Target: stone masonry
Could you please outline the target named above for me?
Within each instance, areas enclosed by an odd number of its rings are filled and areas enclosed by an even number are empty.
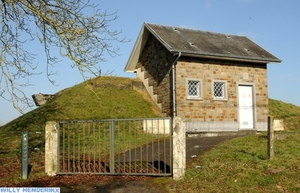
[[[238,94],[237,92],[239,84],[252,84],[254,91],[254,115],[256,129],[261,130],[265,130],[266,128],[268,112],[268,98],[267,75],[267,69],[266,64],[248,63],[229,61],[202,59],[181,58],[181,60],[177,62],[176,69],[176,92],[177,116],[182,117],[187,122],[202,122],[211,123],[216,126],[209,126],[212,127],[217,127],[233,131],[238,130]],[[202,99],[187,99],[187,87],[186,78],[201,80],[202,92]],[[217,100],[213,99],[213,81],[217,80],[221,80],[227,82],[227,100]],[[228,126],[223,126],[225,122]]]
[[[145,78],[149,78],[149,86],[153,86],[153,94],[158,95],[157,103],[161,104],[162,107],[160,111],[168,116],[172,116],[171,107],[172,102],[171,91],[171,81],[172,77],[171,74],[171,70],[172,64],[176,57],[170,54],[164,46],[160,43],[151,35],[148,40],[146,44],[137,66],[139,68],[145,72]]]
[[[237,92],[239,84],[249,84],[253,85],[254,113],[255,130],[267,130],[268,102],[267,65],[259,63],[249,63],[233,61],[206,59],[185,57],[181,57],[177,62],[175,69],[176,78],[175,82],[176,88],[176,115],[181,118],[187,123],[187,132],[218,131],[235,131],[239,130],[238,94]],[[172,74],[171,69],[176,57],[169,52],[154,36],[150,35],[141,55],[139,59],[137,67],[144,71],[146,77],[149,81],[149,86],[153,86],[153,92],[158,96],[157,103],[161,104],[161,111],[168,116],[172,116]],[[197,79],[201,80],[202,100],[187,99],[187,90],[186,79]],[[213,81],[220,80],[227,82],[227,100],[213,100]]]

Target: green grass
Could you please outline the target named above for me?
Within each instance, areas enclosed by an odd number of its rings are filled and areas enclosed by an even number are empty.
[[[265,192],[300,192],[300,166],[299,162],[300,158],[300,107],[277,100],[269,99],[269,105],[270,115],[275,119],[283,119],[286,131],[281,131],[275,132],[274,153],[275,157],[271,160],[268,159],[267,148],[267,133],[256,134],[237,138],[225,142],[195,158],[188,158],[186,174],[183,179],[177,182],[162,180],[157,182],[173,190],[169,192],[186,192],[190,193],[197,192]]]
[[[31,140],[39,136],[44,136],[45,122],[50,121],[75,120],[113,119],[114,118],[136,118],[157,117],[161,116],[152,106],[152,104],[143,98],[141,94],[131,89],[131,83],[132,79],[128,78],[112,77],[101,77],[76,85],[58,92],[53,100],[47,103],[1,127],[0,128],[0,150],[13,151],[20,147],[20,134],[25,131],[29,133]],[[40,140],[35,140],[42,143],[31,145],[42,147],[44,142]],[[36,135],[36,132],[41,132],[41,135]],[[6,142],[9,141],[10,145],[8,147]]]
[[[29,162],[32,166],[30,176],[31,179],[43,175],[44,159],[44,151],[45,123],[49,121],[76,120],[90,120],[109,119],[132,118],[138,118],[161,117],[161,114],[154,108],[147,95],[134,91],[131,86],[132,79],[128,78],[114,77],[99,77],[63,90],[55,94],[55,98],[51,101],[20,117],[1,127],[0,128],[0,165],[9,171],[11,170],[20,169],[20,156],[21,132],[28,132],[30,142],[29,145]],[[14,174],[5,180],[19,181],[20,172]],[[40,148],[36,152],[34,148]]]
[[[185,178],[175,182],[170,178],[155,178],[154,186],[163,186],[170,188],[170,192],[300,192],[300,167],[299,163],[300,157],[300,107],[269,98],[269,107],[270,115],[277,119],[283,119],[286,131],[275,132],[274,159],[269,160],[267,154],[267,134],[265,133],[236,138],[225,142],[195,158],[189,158]],[[20,169],[20,136],[23,131],[29,132],[30,140],[30,149],[29,162],[32,166],[30,180],[45,175],[43,171],[44,163],[44,130],[46,121],[73,120],[81,120],[121,118],[156,117],[161,116],[141,94],[131,89],[130,84],[133,79],[113,77],[100,77],[61,91],[56,96],[52,101],[24,115],[0,128],[0,165],[9,171]],[[139,142],[134,134],[130,133],[117,133],[115,137],[119,137],[126,144],[134,142],[139,146]],[[21,181],[19,173],[14,173],[5,179],[0,179],[0,181]],[[126,150],[126,145],[122,147],[118,146],[119,150]],[[33,151],[36,146],[41,151]]]
[[[280,101],[272,99],[269,99],[269,107],[270,115],[271,115],[275,118],[279,119],[283,119],[285,124],[286,129],[288,129],[292,130],[296,129],[296,130],[300,128],[300,109],[298,106]]]
[[[300,192],[299,172],[300,148],[299,144],[300,138],[300,132],[279,132],[275,136],[286,136],[275,141],[275,149],[274,147],[275,158],[271,160],[268,159],[267,152],[267,138],[266,134],[254,135],[236,138],[232,140],[223,143],[199,157],[192,160],[188,166],[184,179],[172,185],[176,187],[176,192],[281,192],[282,189],[286,192]]]

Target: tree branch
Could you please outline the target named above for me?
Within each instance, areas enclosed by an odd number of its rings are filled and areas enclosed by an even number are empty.
[[[59,63],[59,58],[54,48],[58,48],[60,56],[68,58],[72,63],[72,67],[77,67],[84,80],[88,79],[92,76],[97,76],[101,70],[99,64],[107,60],[106,56],[113,57],[118,56],[119,47],[113,47],[113,42],[127,42],[126,38],[119,38],[121,31],[115,30],[110,30],[109,24],[118,18],[116,13],[108,14],[106,11],[100,12],[97,6],[89,1],[77,0],[1,0],[1,4],[0,8],[1,14],[0,24],[1,28],[0,37],[0,50],[2,51],[0,59],[0,96],[3,98],[12,102],[16,109],[22,112],[22,108],[19,108],[21,102],[30,107],[30,102],[23,91],[24,87],[31,85],[28,81],[30,76],[40,74],[40,72],[36,72],[37,64],[34,64],[37,56],[29,50],[25,49],[24,45],[36,40],[40,42],[44,50],[46,59],[45,63],[46,75],[51,84],[55,84],[55,80],[51,78],[54,74],[51,69],[56,67]],[[36,27],[34,32],[32,25]]]

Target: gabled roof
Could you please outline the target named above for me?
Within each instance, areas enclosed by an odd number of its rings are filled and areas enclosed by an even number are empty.
[[[225,34],[184,28],[166,26],[148,23],[144,23],[133,49],[128,61],[124,70],[128,72],[132,72],[135,71],[136,65],[144,47],[150,34],[154,35],[165,47],[169,52],[178,55],[180,51],[182,56],[187,56],[205,58],[251,62],[262,63],[268,63],[272,62],[279,63],[282,61],[246,37],[242,36]]]

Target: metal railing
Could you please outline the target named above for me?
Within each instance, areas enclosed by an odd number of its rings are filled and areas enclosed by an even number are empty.
[[[171,118],[148,118],[146,119],[120,119],[98,120],[70,121],[62,121],[58,123],[58,169],[57,174],[85,174],[126,175],[152,175],[167,176],[172,174],[172,131]]]

